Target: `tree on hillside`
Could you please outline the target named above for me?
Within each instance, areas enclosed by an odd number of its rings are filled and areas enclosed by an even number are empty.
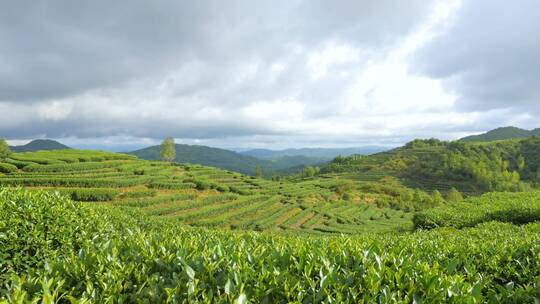
[[[4,139],[2,138],[0,138],[0,160],[2,160],[8,157],[11,153],[11,151],[8,145]]]
[[[353,190],[354,190],[355,186],[353,182],[350,180],[340,180],[336,185],[332,187],[336,194],[338,194],[340,198],[344,198],[348,196],[347,193]]]
[[[519,155],[517,162],[518,166],[518,170],[521,172],[522,171],[526,168],[526,165],[524,157],[521,155]]]
[[[262,168],[259,166],[258,165],[255,169],[255,177],[260,178],[261,178],[263,173],[262,172]]]
[[[176,148],[174,139],[172,137],[168,137],[162,142],[160,150],[160,156],[163,161],[165,161],[172,162],[176,157]]]
[[[308,166],[304,168],[301,175],[303,176],[301,177],[312,177],[314,176],[320,172],[320,168],[318,167]]]
[[[445,202],[441,194],[438,190],[434,190],[432,196],[433,202],[435,205],[439,205]]]
[[[450,202],[451,203],[455,203],[463,201],[463,197],[461,193],[455,188],[452,188],[447,192],[446,197],[446,201]]]

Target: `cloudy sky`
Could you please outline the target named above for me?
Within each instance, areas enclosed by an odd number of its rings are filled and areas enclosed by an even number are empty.
[[[540,127],[540,2],[536,0],[442,0],[438,1],[408,0],[291,0],[253,1],[249,0],[147,1],[44,1],[3,1],[0,6],[0,134],[15,145],[36,138],[53,138],[77,147],[98,147],[119,150],[157,143],[165,136],[173,136],[180,142],[233,148],[342,147],[369,145],[396,145],[417,137],[452,139],[506,125],[528,128]]]

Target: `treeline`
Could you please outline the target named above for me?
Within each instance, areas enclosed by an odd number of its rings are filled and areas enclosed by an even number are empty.
[[[422,140],[418,139],[408,143],[404,147],[387,152],[369,156],[363,156],[355,155],[347,157],[337,157],[329,164],[321,169],[322,173],[356,172],[383,172],[392,176],[413,180],[427,180],[451,184],[455,182],[467,183],[478,192],[499,191],[521,191],[530,189],[532,185],[540,184],[540,135],[525,139],[485,143],[448,142],[435,139]]]
[[[520,191],[530,189],[530,183],[538,183],[538,168],[540,161],[535,155],[540,148],[540,136],[520,141],[508,141],[492,143],[474,144],[459,142],[444,142],[436,140],[421,141],[417,140],[410,143],[404,147],[403,154],[411,156],[405,158],[406,166],[404,173],[409,176],[440,180],[468,181],[473,183],[481,192],[492,191]],[[437,148],[434,153],[406,153],[420,149],[427,151]]]

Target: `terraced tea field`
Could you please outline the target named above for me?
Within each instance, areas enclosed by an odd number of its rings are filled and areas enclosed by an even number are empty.
[[[540,296],[540,224],[533,221],[540,219],[539,193],[497,193],[461,203],[455,207],[444,206],[425,213],[417,223],[435,229],[396,234],[324,235],[289,235],[188,227],[180,223],[146,215],[140,209],[79,203],[52,192],[0,189],[0,303],[538,303]],[[312,213],[291,209],[296,228],[305,223],[314,222]],[[458,215],[460,208],[473,210],[478,203],[483,207],[464,219]],[[522,224],[486,222],[494,219]],[[241,213],[233,211],[221,219]],[[335,208],[335,214],[343,214],[342,210]],[[450,227],[436,228],[430,224]],[[259,196],[259,201],[264,201],[266,196]],[[514,215],[506,219],[502,214]],[[216,218],[206,217],[215,223]]]
[[[228,229],[243,229],[259,231],[277,231],[285,233],[327,234],[332,233],[355,234],[366,231],[379,232],[407,230],[412,227],[412,214],[403,211],[378,207],[369,200],[355,197],[344,200],[332,189],[341,179],[330,176],[293,182],[259,179],[233,172],[204,166],[139,160],[130,155],[92,151],[64,150],[13,154],[5,163],[12,169],[0,176],[0,187],[24,187],[30,189],[44,189],[68,194],[75,200],[96,204],[123,206],[139,209],[151,216],[180,221],[192,226],[216,227]]]

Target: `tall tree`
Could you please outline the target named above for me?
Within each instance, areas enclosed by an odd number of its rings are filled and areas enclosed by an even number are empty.
[[[455,188],[451,188],[446,195],[446,200],[451,203],[455,203],[463,201],[463,197],[461,193]]]
[[[433,201],[434,205],[439,205],[445,202],[442,195],[438,190],[434,190],[432,196]]]
[[[2,138],[0,138],[0,160],[2,160],[8,157],[11,153],[11,151],[8,145],[4,139]]]
[[[176,148],[174,139],[172,137],[168,137],[162,142],[160,150],[160,156],[163,161],[165,161],[172,162],[176,157]]]
[[[255,175],[257,178],[261,178],[262,176],[262,168],[259,166],[258,165],[255,169]]]

